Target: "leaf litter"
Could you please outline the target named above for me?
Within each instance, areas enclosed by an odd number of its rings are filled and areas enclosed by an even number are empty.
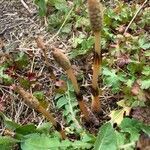
[[[64,120],[61,119],[62,113],[57,111],[55,101],[51,100],[55,97],[53,94],[54,86],[62,86],[58,81],[55,85],[49,77],[49,72],[44,61],[44,57],[43,54],[36,45],[34,38],[37,35],[44,35],[44,40],[48,41],[49,38],[53,37],[53,35],[47,33],[47,29],[43,26],[43,22],[37,15],[37,10],[35,6],[31,1],[26,2],[33,13],[29,14],[22,6],[20,2],[12,1],[2,1],[2,8],[0,9],[2,16],[0,19],[1,26],[0,33],[3,33],[4,42],[5,43],[1,42],[1,48],[8,53],[12,55],[16,54],[19,52],[23,52],[23,54],[27,55],[29,59],[26,64],[23,61],[24,69],[14,69],[13,71],[13,66],[5,70],[4,73],[14,78],[14,76],[22,78],[26,77],[31,82],[30,92],[39,91],[43,91],[46,96],[47,100],[52,108],[52,110],[56,115],[56,117],[60,120],[62,124],[65,124]],[[108,120],[110,112],[113,113],[112,109],[113,110],[121,107],[114,104],[118,101],[122,100],[123,95],[118,92],[124,83],[127,81],[128,87],[124,92],[127,92],[129,90],[135,96],[139,95],[138,98],[147,102],[147,98],[145,98],[146,93],[142,89],[149,91],[149,86],[148,73],[145,69],[143,72],[148,77],[145,77],[139,82],[137,84],[135,79],[127,80],[124,74],[119,74],[117,70],[123,70],[124,67],[128,67],[127,73],[130,72],[130,74],[135,73],[139,74],[140,71],[135,67],[134,62],[134,59],[137,58],[139,63],[144,57],[140,55],[146,52],[144,51],[149,48],[146,38],[139,40],[140,49],[138,50],[142,52],[140,52],[139,56],[129,55],[130,51],[130,44],[138,38],[127,35],[122,38],[119,44],[119,47],[115,46],[115,52],[112,51],[112,56],[114,55],[117,59],[116,63],[117,67],[111,63],[103,69],[104,83],[102,86],[103,91],[102,98],[102,104],[104,117],[100,116],[101,125]],[[71,50],[71,45],[68,40],[69,36],[62,39],[61,35],[54,39],[50,44],[56,45],[58,48],[62,48],[66,53],[70,53],[70,57],[74,65],[78,65],[76,66],[82,71],[77,73],[81,86],[82,91],[88,99],[90,94],[90,84],[92,69],[91,71],[92,65],[91,67],[92,56],[90,52],[85,52],[86,48],[92,47],[91,41],[89,41],[90,44],[84,43],[84,39],[74,39],[78,42],[75,47],[81,47],[83,51],[79,54],[75,52],[71,53],[70,48]],[[17,96],[12,93],[12,88],[9,84],[5,86],[0,85],[1,90],[0,95],[4,100],[0,101],[0,107],[7,115],[18,123],[25,124],[31,122],[38,124],[44,119],[38,114],[30,109],[20,101]],[[138,107],[131,111],[131,116],[148,124],[149,124],[149,117],[148,113],[149,107]],[[48,53],[48,58],[52,63],[56,74],[59,78],[63,72],[54,62],[51,56],[51,53]],[[143,32],[140,28],[136,31],[132,25],[129,31],[132,35],[139,36],[138,33]],[[87,125],[87,129],[91,132],[96,133],[98,129]],[[129,44],[129,49],[124,53],[121,51],[128,49],[122,44],[124,40],[128,40],[126,44]],[[124,29],[124,24],[114,31],[114,32],[118,31],[120,35]],[[20,58],[15,60],[20,62],[17,64],[21,64],[20,60],[26,61],[22,56],[18,56]],[[119,117],[123,120],[124,115],[125,114],[121,112]],[[133,45],[133,52],[137,48],[136,45]],[[83,71],[84,80],[82,80],[81,72]],[[24,81],[23,85],[26,85],[28,81]],[[89,53],[87,57],[81,56],[86,54]],[[1,123],[1,132],[4,126]],[[144,61],[148,61],[148,57],[146,57]],[[111,46],[115,43],[111,41]],[[74,58],[78,57],[77,62]],[[142,92],[142,96],[138,94]],[[115,21],[119,18],[114,18]],[[116,11],[119,11],[119,7]],[[85,62],[88,64],[85,66]],[[129,73],[127,77],[130,77]],[[7,62],[9,60],[6,58]],[[125,106],[123,109],[127,108]],[[137,21],[137,23],[141,23]],[[10,64],[13,62],[9,62]],[[131,66],[131,62],[133,65]],[[105,64],[105,57],[104,62]]]

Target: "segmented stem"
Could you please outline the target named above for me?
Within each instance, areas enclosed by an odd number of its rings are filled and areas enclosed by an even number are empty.
[[[17,93],[21,95],[24,101],[27,105],[33,109],[35,109],[37,112],[42,113],[42,114],[46,119],[52,123],[54,127],[60,134],[63,140],[64,138],[65,140],[66,136],[65,133],[60,124],[58,123],[60,122],[57,122],[50,112],[49,112],[42,107],[36,98],[37,97],[35,97],[31,94],[30,93],[25,91],[22,87],[18,86],[16,86],[15,89],[17,92]]]
[[[103,13],[102,6],[98,0],[88,0],[88,7],[90,19],[91,27],[94,34],[95,48],[94,52],[93,65],[93,70],[92,87],[92,96],[93,94],[92,102],[91,106],[93,111],[97,113],[100,113],[101,109],[101,103],[99,98],[99,94],[98,77],[100,73],[101,75],[101,59],[102,61],[101,52],[101,43],[100,45],[101,39],[101,33],[103,21]]]
[[[87,122],[91,122],[97,125],[99,124],[99,121],[97,119],[87,106],[85,102],[83,101],[83,97],[80,91],[80,89],[78,85],[77,80],[75,76],[71,67],[71,65],[70,61],[65,54],[62,53],[59,49],[55,48],[53,48],[53,55],[57,63],[66,71],[67,75],[70,79],[73,85],[75,90],[76,96],[78,103],[79,107],[81,111],[84,116],[84,117]]]

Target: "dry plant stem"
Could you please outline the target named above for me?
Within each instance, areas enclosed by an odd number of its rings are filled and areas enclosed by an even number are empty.
[[[26,8],[26,9],[31,15],[32,11],[29,9],[28,5],[23,1],[25,0],[21,0],[22,5]]]
[[[65,133],[61,126],[54,118],[51,113],[47,111],[43,108],[35,97],[31,94],[25,91],[22,87],[18,86],[16,86],[15,89],[23,98],[24,102],[31,108],[36,110],[37,112],[42,113],[42,114],[46,119],[52,123],[54,127],[60,134],[62,138],[63,139],[67,138],[66,137]]]

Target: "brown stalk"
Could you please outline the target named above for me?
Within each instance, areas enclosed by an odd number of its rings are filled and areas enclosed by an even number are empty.
[[[66,139],[65,131],[64,131],[59,123],[60,122],[57,122],[50,112],[49,112],[42,107],[38,101],[33,95],[28,92],[26,92],[23,88],[19,86],[15,86],[15,88],[16,92],[22,96],[25,103],[31,108],[36,110],[37,112],[42,113],[43,116],[50,122],[51,122],[54,127],[60,134],[62,138],[62,139]]]
[[[76,96],[79,106],[79,107],[81,111],[84,116],[84,117],[87,122],[91,122],[95,124],[96,125],[100,124],[99,123],[99,121],[97,119],[87,106],[85,102],[83,100],[83,96],[81,94],[80,89],[78,85],[77,80],[72,69],[71,64],[69,60],[66,55],[62,53],[59,49],[55,48],[53,48],[53,56],[57,63],[65,70],[73,85],[75,90]]]
[[[93,65],[93,70],[92,87],[92,95],[93,95],[91,107],[92,107],[92,111],[97,112],[95,113],[100,113],[101,111],[101,103],[99,97],[100,93],[99,95],[98,77],[100,73],[101,75],[101,62],[102,58],[101,53],[101,43],[100,45],[101,39],[101,33],[103,21],[103,13],[102,6],[98,0],[88,0],[88,7],[90,19],[91,27],[94,34],[95,45]]]
[[[51,66],[51,65],[48,60],[47,53],[46,55],[47,49],[43,41],[42,36],[41,38],[40,36],[36,38],[36,42],[38,47],[43,51],[45,59],[45,61],[49,71],[50,71],[50,75],[52,79],[56,80],[56,77]]]

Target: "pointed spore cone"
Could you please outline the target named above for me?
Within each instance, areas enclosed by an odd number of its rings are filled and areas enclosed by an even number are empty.
[[[14,88],[18,94],[19,93],[21,95],[24,101],[30,108],[34,109],[38,112],[42,113],[42,114],[46,119],[52,123],[54,127],[60,134],[62,138],[63,139],[67,138],[66,137],[65,133],[61,126],[55,119],[50,112],[49,112],[42,107],[37,99],[33,95],[28,92],[26,92],[23,88],[19,86],[15,86]]]
[[[91,26],[94,33],[95,32],[100,31],[102,29],[103,17],[103,12],[101,3],[97,0],[89,0],[87,1],[88,3],[88,8],[90,19]]]
[[[71,64],[67,56],[61,52],[61,50],[56,48],[52,48],[53,52],[52,51],[53,55],[53,56],[56,61],[65,71],[70,69],[71,68]]]

